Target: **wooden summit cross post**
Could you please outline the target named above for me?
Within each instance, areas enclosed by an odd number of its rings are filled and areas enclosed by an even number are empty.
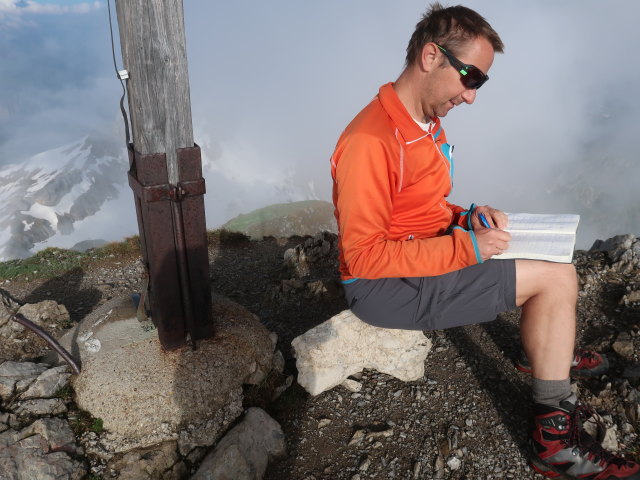
[[[182,0],[116,0],[116,5],[123,61],[129,77],[127,88],[132,127],[133,143],[128,145],[130,160],[129,183],[134,192],[142,253],[148,276],[148,302],[161,344],[166,349],[174,349],[184,345],[189,336],[194,347],[196,341],[213,335],[207,242],[203,195],[205,191],[201,168],[200,148],[194,144],[192,123]]]

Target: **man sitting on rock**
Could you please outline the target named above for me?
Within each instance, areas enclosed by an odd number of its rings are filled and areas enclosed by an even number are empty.
[[[533,468],[547,477],[640,480],[640,466],[605,451],[582,428],[582,421],[589,416],[590,409],[576,400],[570,389],[570,368],[582,374],[601,373],[605,367],[600,356],[591,352],[574,355],[576,319],[577,283],[574,265],[527,260],[490,260],[508,247],[507,214],[488,206],[475,206],[465,209],[446,201],[452,187],[453,147],[448,142],[439,120],[460,103],[472,104],[493,62],[495,52],[503,52],[503,42],[490,25],[478,13],[463,6],[444,8],[436,2],[416,27],[407,49],[406,67],[396,81],[382,86],[377,96],[351,122],[340,137],[331,160],[335,212],[339,229],[340,269],[348,304],[357,317],[372,325],[389,328],[426,330],[441,329],[494,320],[499,313],[522,305],[520,328],[525,357],[518,366],[533,374],[534,428],[531,442]]]

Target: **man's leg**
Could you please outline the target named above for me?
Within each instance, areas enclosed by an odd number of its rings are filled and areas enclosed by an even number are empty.
[[[582,405],[570,391],[569,372],[574,350],[577,294],[577,278],[573,264],[559,264],[536,261],[516,260],[516,304],[522,306],[521,327],[522,343],[532,368],[534,405],[534,427],[532,435],[532,465],[536,471],[551,478],[563,477],[569,479],[588,478],[596,480],[640,480],[640,465],[616,456],[606,451],[582,430],[582,422],[594,413],[589,407]]]
[[[516,260],[516,305],[522,306],[521,325],[521,335],[523,346],[533,370],[533,377],[542,380],[564,380],[569,378],[569,371],[574,352],[576,322],[577,278],[574,265],[527,260]]]

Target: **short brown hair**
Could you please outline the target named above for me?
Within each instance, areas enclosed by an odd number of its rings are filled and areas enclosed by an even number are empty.
[[[416,27],[407,47],[406,64],[411,65],[418,59],[424,46],[431,41],[438,44],[455,54],[469,41],[481,36],[486,38],[491,44],[495,52],[502,53],[504,48],[504,44],[497,33],[483,17],[473,10],[460,5],[445,8],[437,2],[432,4]]]

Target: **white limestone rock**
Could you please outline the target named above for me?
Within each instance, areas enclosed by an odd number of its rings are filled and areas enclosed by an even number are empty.
[[[624,254],[632,248],[632,246],[636,239],[635,235],[631,234],[624,235],[618,235],[605,240],[596,240],[590,249],[589,252],[601,251],[606,253],[613,263],[618,262]]]
[[[355,380],[350,379],[346,379],[342,384],[346,389],[352,392],[356,393],[361,391],[362,389],[362,384],[359,382]]]
[[[15,377],[16,379],[35,378],[48,369],[49,365],[41,363],[23,362],[6,361],[0,364],[0,377]]]
[[[422,332],[374,327],[361,321],[350,310],[346,310],[292,340],[298,375],[298,381],[311,395],[316,395],[344,382],[348,377],[367,368],[391,375],[403,381],[411,381],[421,378],[424,374],[424,361],[432,346],[431,342]]]
[[[29,426],[20,430],[8,430],[0,434],[0,479],[15,480],[27,479],[42,480],[56,480],[60,479],[81,480],[87,473],[87,465],[83,462],[73,458],[82,452],[75,443],[75,438],[66,420],[55,418],[46,418],[38,420]]]
[[[188,478],[188,470],[184,462],[180,461],[176,446],[176,442],[167,442],[148,448],[135,450],[128,452],[123,456],[110,461],[106,470],[108,472],[114,472],[119,480],[153,480],[157,479],[168,480],[178,480],[182,478]]]
[[[6,299],[3,294],[0,310],[0,360],[20,360],[26,358],[42,357],[50,348],[47,342],[35,333],[18,322],[10,320],[13,313],[19,313],[38,326],[44,328],[53,338],[57,338],[61,332],[69,323],[69,314],[65,306],[51,300],[47,300],[33,304],[25,304],[16,309],[16,303],[7,306]]]
[[[39,419],[21,431],[23,436],[39,435],[44,438],[52,451],[64,451],[73,454],[77,453],[77,449],[75,437],[69,425],[68,421],[60,418],[50,417]]]
[[[35,416],[56,415],[66,412],[67,409],[62,399],[56,398],[50,398],[48,399],[32,399],[18,402],[14,410],[17,415],[22,416],[31,415]]]
[[[37,325],[46,328],[55,328],[60,324],[64,324],[68,322],[70,317],[68,312],[65,306],[52,300],[46,300],[33,304],[26,304],[20,307],[18,312]],[[16,323],[20,329],[25,328],[17,324]]]
[[[452,456],[451,458],[447,460],[447,466],[448,466],[450,470],[454,471],[459,470],[462,464],[461,460],[457,457],[456,456]]]
[[[0,400],[7,401],[13,394],[15,390],[16,380],[13,378],[0,377]]]
[[[262,478],[270,460],[284,456],[286,452],[285,438],[280,425],[261,409],[253,407],[248,409],[245,418],[222,439],[205,459],[196,473],[190,480],[258,480]]]
[[[602,447],[607,450],[614,453],[618,453],[619,447],[617,436],[617,425],[613,425],[608,427],[605,434],[604,438],[601,443]]]
[[[6,361],[0,365],[0,399],[7,401],[15,392],[19,392],[24,390],[35,380],[48,369],[48,365],[44,364],[39,364],[28,362],[20,362]]]
[[[67,384],[71,375],[67,365],[56,367],[47,370],[40,375],[20,397],[21,399],[48,398],[52,397],[63,387]]]
[[[618,235],[610,238],[604,241],[600,240],[596,240],[590,250],[590,252],[599,251],[605,252],[612,263],[612,268],[622,273],[628,273],[632,271],[640,265],[640,241],[632,234]]]

